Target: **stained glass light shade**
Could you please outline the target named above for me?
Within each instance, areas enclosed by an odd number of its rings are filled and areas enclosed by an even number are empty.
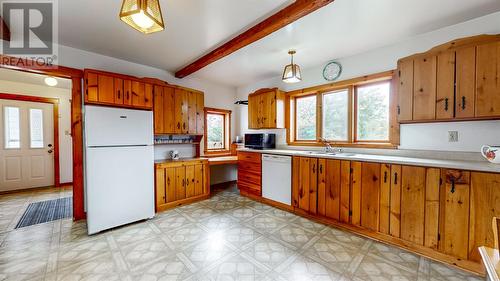
[[[291,64],[285,66],[283,74],[282,81],[286,83],[296,83],[301,81],[302,79],[300,68],[297,64],[294,64],[293,56],[295,53],[295,51],[288,51],[291,56]]]
[[[160,7],[159,0],[123,0],[119,18],[133,28],[143,33],[147,34],[156,32],[164,30],[164,24]]]

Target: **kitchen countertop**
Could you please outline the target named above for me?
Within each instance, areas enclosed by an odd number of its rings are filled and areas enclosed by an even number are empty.
[[[208,158],[198,157],[200,158],[182,158],[175,160],[171,159],[167,159],[155,160],[154,162],[155,166],[157,164],[164,164],[171,163],[184,162],[197,161],[204,160],[208,160]]]
[[[392,164],[429,167],[444,168],[475,171],[500,173],[500,165],[487,162],[488,161],[472,161],[454,160],[438,159],[420,158],[396,156],[381,155],[354,153],[339,153],[335,155],[321,154],[321,151],[314,151],[312,154],[311,151],[272,149],[257,150],[255,149],[243,148],[238,150],[240,151],[253,152],[267,154],[310,157],[345,160],[367,162],[376,162]]]

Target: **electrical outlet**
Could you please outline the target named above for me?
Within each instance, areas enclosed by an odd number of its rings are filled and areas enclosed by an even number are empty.
[[[458,142],[458,131],[448,131],[448,141],[451,142]]]

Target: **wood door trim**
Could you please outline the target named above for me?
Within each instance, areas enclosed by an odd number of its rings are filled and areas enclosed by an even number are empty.
[[[1,15],[0,18],[0,39],[4,40],[5,41],[10,41],[11,37],[11,34],[9,28],[7,24],[2,17]]]
[[[53,125],[54,161],[54,186],[59,188],[60,184],[60,170],[59,147],[59,122],[58,118],[59,114],[59,98],[49,98],[16,94],[0,93],[0,99],[8,100],[12,100],[26,102],[32,102],[52,104],[53,106]]]
[[[55,65],[45,65],[31,59],[0,55],[0,68],[15,70],[70,79],[72,80],[71,115],[72,132],[73,158],[73,216],[74,220],[84,219],[86,216],[84,209],[83,170],[83,141],[82,110],[83,102],[82,85],[83,71],[79,69]]]
[[[295,2],[289,5],[228,41],[226,43],[181,69],[175,73],[175,78],[183,78],[205,67],[210,64],[223,58],[235,52],[240,49],[257,41],[311,13],[333,2],[333,0],[296,0]]]

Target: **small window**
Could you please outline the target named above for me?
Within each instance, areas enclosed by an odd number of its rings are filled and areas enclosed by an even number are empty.
[[[43,131],[43,111],[40,109],[31,109],[29,110],[30,114],[30,147],[33,148],[43,148],[44,146]]]
[[[380,142],[385,141],[389,141],[389,108],[390,86],[390,82],[384,82],[375,84],[360,86],[356,87],[357,101],[357,131],[357,141]]]
[[[332,141],[348,141],[349,139],[349,91],[345,88],[344,90],[326,93],[323,96],[323,122],[322,120],[323,128],[323,138]]]
[[[210,108],[205,108],[205,127],[204,150],[204,155],[225,155],[230,153],[231,111],[227,110]]]
[[[225,143],[224,136],[225,136],[224,115],[220,114],[208,113],[207,116],[207,150],[217,150],[224,149],[224,141]]]
[[[15,149],[20,148],[20,110],[18,107],[14,107],[6,106],[4,109],[4,124],[5,146],[6,149]]]
[[[299,141],[316,141],[316,109],[317,105],[316,100],[316,95],[301,97],[296,98],[296,139]]]

